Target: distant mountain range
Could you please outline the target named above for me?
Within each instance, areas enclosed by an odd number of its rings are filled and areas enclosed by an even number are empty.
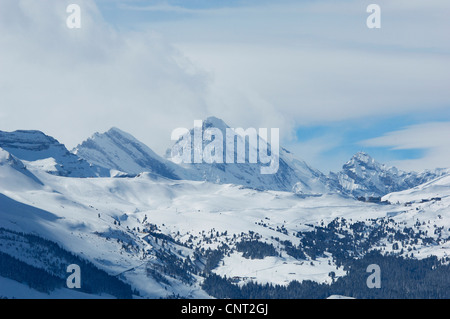
[[[369,155],[363,152],[357,152],[348,162],[344,164],[342,170],[337,173],[330,173],[329,178],[335,185],[339,185],[343,192],[350,194],[358,198],[377,198],[389,193],[409,189],[449,173],[450,169],[444,169],[426,170],[420,173],[414,172],[406,172],[393,167],[389,167],[376,161]]]
[[[237,163],[229,164],[225,163],[176,164],[158,155],[145,145],[130,135],[116,128],[114,128],[103,134],[97,133],[74,149],[73,153],[96,166],[123,172],[127,174],[137,174],[143,172],[151,172],[167,178],[202,181],[224,184],[235,184],[257,189],[266,190],[292,191],[293,188],[306,193],[322,193],[332,191],[327,187],[327,177],[317,170],[312,168],[303,161],[297,159],[286,149],[280,148],[279,168],[276,174],[270,174],[264,175],[260,173],[260,164],[245,163],[241,164]],[[225,136],[225,130],[230,127],[220,119],[211,117],[203,121],[203,131],[211,127],[221,130]],[[183,141],[181,139],[173,144],[172,149],[178,148]],[[189,133],[193,135],[193,129]]]
[[[170,152],[182,147],[181,143],[186,143],[186,139],[179,139],[166,154],[166,158],[159,155],[131,135],[117,128],[112,128],[104,133],[96,133],[90,138],[80,144],[71,152],[54,138],[37,131],[0,132],[0,147],[24,163],[24,166],[39,168],[54,175],[73,177],[84,177],[135,176],[143,172],[148,172],[168,179],[179,180],[207,181],[212,183],[241,185],[252,189],[287,191],[302,195],[309,195],[329,193],[338,193],[362,199],[379,198],[388,193],[409,189],[449,173],[449,169],[438,169],[421,172],[406,172],[379,163],[364,152],[357,153],[344,165],[341,171],[327,175],[312,167],[281,146],[280,148],[278,173],[265,175],[260,173],[261,163],[249,163],[246,156],[246,163],[224,163],[209,163],[176,164],[168,159]],[[218,118],[210,117],[203,121],[202,132],[212,127],[219,129],[225,136],[228,125]],[[188,134],[195,134],[192,128]],[[203,140],[203,147],[208,143]],[[238,136],[241,140],[246,137]]]

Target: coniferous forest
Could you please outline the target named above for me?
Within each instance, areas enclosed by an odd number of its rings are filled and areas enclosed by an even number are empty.
[[[341,295],[361,299],[450,299],[450,265],[445,265],[438,261],[436,257],[432,257],[421,260],[403,258],[396,256],[383,256],[376,250],[359,259],[349,259],[345,261],[345,267],[348,271],[348,275],[337,279],[331,284],[322,284],[311,281],[305,281],[301,282],[295,281],[286,286],[266,284],[248,283],[240,287],[232,283],[231,279],[222,277],[215,274],[210,274],[203,283],[203,288],[214,297],[219,298],[258,299],[323,299],[333,295]],[[387,270],[381,272],[381,288],[368,288],[366,282],[367,278],[370,274],[365,271],[368,264],[378,264],[380,268]]]

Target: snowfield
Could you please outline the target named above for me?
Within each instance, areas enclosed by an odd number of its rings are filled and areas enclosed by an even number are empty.
[[[444,177],[411,190],[387,195],[383,199],[394,204],[388,205],[361,202],[338,194],[303,196],[289,192],[261,191],[229,184],[214,184],[207,182],[172,180],[146,173],[133,178],[75,178],[55,176],[32,166],[27,170],[2,151],[0,170],[0,224],[2,228],[36,235],[60,244],[65,249],[85,258],[111,275],[118,275],[137,289],[142,297],[155,298],[176,294],[193,298],[209,298],[200,286],[202,278],[197,276],[190,285],[175,277],[158,280],[148,275],[147,267],[161,264],[161,260],[154,252],[163,248],[176,253],[178,257],[194,259],[195,248],[214,249],[225,243],[232,245],[249,234],[257,234],[258,239],[279,249],[285,239],[297,246],[301,241],[295,234],[306,231],[340,218],[350,221],[363,221],[371,219],[390,218],[403,227],[412,226],[419,221],[422,229],[431,231],[435,227],[444,227],[442,237],[449,237],[450,203],[450,177]],[[330,255],[311,260],[298,260],[281,249],[278,255],[252,259],[244,258],[242,252],[234,251],[220,260],[213,272],[231,279],[240,286],[248,281],[286,285],[294,280],[301,281],[306,280],[331,283],[330,272],[334,272],[337,277],[346,275],[343,269],[335,265]],[[415,245],[415,254],[418,258],[434,255],[445,258],[450,252],[450,246],[448,241],[441,245]],[[17,245],[12,242],[10,246],[0,245],[0,251],[44,268],[46,264],[37,262],[32,255],[16,250]],[[159,233],[174,239],[165,243],[142,229],[149,224],[154,225]],[[1,279],[9,284],[0,286],[0,295],[10,296],[11,281]],[[58,290],[54,295],[71,297],[73,292],[68,290]],[[392,245],[388,243],[383,250],[392,251]],[[18,298],[23,295],[17,285]],[[132,248],[125,248],[124,243],[132,244]]]

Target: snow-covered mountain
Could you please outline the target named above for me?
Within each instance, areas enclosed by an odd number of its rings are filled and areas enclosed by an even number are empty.
[[[278,170],[273,174],[261,174],[261,167],[269,165],[260,162],[252,163],[249,160],[249,155],[253,150],[255,154],[259,154],[261,143],[265,143],[265,149],[271,149],[271,145],[260,139],[258,134],[257,137],[259,141],[258,145],[252,145],[248,142],[246,148],[245,163],[237,163],[237,160],[232,163],[227,162],[226,155],[227,149],[226,132],[230,127],[223,121],[215,117],[210,117],[203,121],[200,133],[203,137],[206,131],[210,129],[218,129],[221,133],[223,138],[222,145],[223,155],[220,154],[221,162],[207,163],[203,162],[195,164],[193,152],[191,153],[191,163],[182,163],[180,164],[185,170],[183,178],[188,179],[208,181],[213,183],[241,185],[255,189],[270,190],[293,191],[299,194],[323,194],[331,191],[327,184],[327,180],[326,176],[303,161],[297,158],[289,151],[281,147],[279,148]],[[171,158],[173,154],[179,154],[180,150],[186,148],[186,144],[190,143],[187,148],[193,150],[198,146],[194,145],[194,128],[178,140],[174,144],[166,153],[166,157]],[[245,136],[236,134],[236,142],[232,151],[233,155],[237,153],[237,143],[245,144]],[[211,142],[204,138],[201,143],[202,151]],[[191,136],[186,139],[186,135]]]
[[[86,161],[67,150],[65,146],[52,137],[46,135],[39,131],[31,131],[19,130],[14,132],[8,132],[0,131],[0,147],[12,155],[16,158],[21,160],[27,167],[34,167],[55,175],[74,177],[89,177],[104,176],[110,173],[105,170],[91,165]]]
[[[147,146],[129,134],[117,128],[113,128],[102,134],[96,133],[90,138],[83,142],[74,149],[73,153],[79,156],[92,164],[125,173],[131,175],[135,175],[144,172],[150,172],[172,179],[179,179],[180,168],[173,163],[159,156]]]
[[[175,163],[171,161],[173,154],[177,154],[189,144],[187,149],[192,150],[200,145],[194,145],[194,128],[179,139],[166,153],[164,158],[158,155],[147,146],[129,134],[117,128],[113,128],[103,134],[97,133],[74,149],[73,153],[95,166],[121,172],[126,175],[136,175],[142,172],[150,172],[167,178],[174,179],[205,181],[221,184],[234,184],[256,189],[290,191],[302,195],[322,194],[332,192],[350,195],[359,198],[379,198],[386,194],[411,188],[431,180],[449,172],[449,169],[438,169],[425,171],[420,173],[412,172],[405,172],[378,162],[365,152],[358,152],[345,164],[340,172],[326,175],[296,157],[285,148],[279,147],[278,170],[275,174],[261,174],[261,168],[266,164],[256,163],[249,163],[250,146],[246,145],[245,163],[226,163],[226,132],[230,127],[223,121],[215,117],[208,117],[202,124],[200,132],[202,140],[200,146],[202,152],[211,141],[202,138],[206,131],[213,128],[221,131],[223,139],[221,163],[195,163],[193,150],[190,155],[190,163]],[[246,137],[237,135],[236,142],[243,142]],[[259,145],[253,151],[259,155]],[[238,151],[235,143],[233,152]],[[270,150],[270,143],[266,145]]]
[[[410,296],[449,298],[448,283],[450,276],[450,177],[446,175],[404,191],[385,195],[386,205],[359,201],[337,192],[371,195],[411,185],[445,172],[405,173],[378,163],[366,154],[358,152],[333,181],[280,148],[279,171],[272,176],[260,174],[259,164],[184,164],[179,166],[158,156],[128,134],[115,129],[103,134],[97,134],[82,147],[96,164],[91,166],[53,139],[35,130],[1,134],[0,166],[0,297],[95,298],[159,298],[180,296],[186,298],[303,298],[323,298],[339,295],[360,298],[412,297]],[[37,164],[46,160],[60,163],[53,166],[62,170],[72,166],[72,173],[99,166],[122,171],[134,168],[151,172],[121,177],[81,178],[82,174],[62,174]],[[383,289],[367,289],[365,275],[369,263],[382,266]],[[78,264],[82,270],[82,286],[81,290],[67,289],[68,264]],[[214,117],[203,122],[202,131],[211,127],[226,129],[226,124]],[[424,277],[411,276],[410,269],[423,273]],[[167,178],[167,168],[179,178]],[[278,190],[266,190],[272,182]],[[186,141],[179,139],[174,148]],[[327,192],[335,186],[336,192]]]
[[[405,172],[394,167],[390,167],[384,164],[378,162],[365,152],[358,152],[345,164],[340,172],[336,173],[330,173],[329,178],[332,184],[342,188],[342,192],[351,194],[356,197],[362,197],[367,198],[372,197],[376,198],[381,197],[389,193],[400,191],[414,187],[434,179],[445,174],[449,173],[449,169],[443,169],[427,170],[419,173],[415,172]]]
[[[79,145],[71,152],[55,139],[39,131],[0,132],[0,147],[22,163],[26,167],[34,167],[55,175],[74,177],[121,176],[133,176],[143,172],[149,172],[169,179],[207,181],[212,183],[241,185],[256,189],[290,191],[299,194],[307,195],[333,192],[366,198],[379,198],[389,193],[409,189],[432,180],[449,172],[449,169],[438,169],[419,172],[407,172],[380,163],[364,152],[358,152],[345,164],[339,173],[331,173],[327,176],[296,157],[286,149],[280,147],[278,162],[279,167],[275,174],[261,174],[262,163],[249,163],[248,158],[250,151],[247,145],[246,163],[226,163],[226,151],[223,155],[223,163],[182,163],[178,165],[166,158],[161,157],[144,144],[131,135],[115,127],[102,134],[97,133]],[[225,135],[229,126],[218,118],[210,117],[202,122],[201,134],[212,127],[221,131],[224,138],[222,149],[226,150]],[[190,139],[181,138],[165,153],[167,157],[183,148],[188,140],[194,150],[193,129],[188,134],[192,135]],[[202,150],[210,141],[202,140]],[[245,137],[239,135],[235,137],[242,142]],[[259,145],[254,151],[259,154]],[[266,145],[270,150],[270,143]]]

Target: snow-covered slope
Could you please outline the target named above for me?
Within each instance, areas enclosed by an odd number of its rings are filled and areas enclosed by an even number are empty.
[[[55,175],[75,177],[95,177],[101,175],[108,175],[109,171],[96,167],[91,166],[88,162],[69,152],[64,145],[60,143],[55,139],[39,131],[28,131],[20,130],[13,132],[8,132],[0,131],[0,147],[24,162],[25,166],[38,168],[42,170]]]
[[[14,173],[19,173],[22,175],[16,174],[19,175],[12,179],[8,179],[12,174],[5,174],[0,176],[3,180],[3,182],[11,187],[13,185],[17,185],[17,188],[20,189],[24,187],[30,180],[35,183],[42,184],[26,167],[23,162],[16,158],[6,151],[0,148],[0,166],[4,167],[3,171],[10,171],[14,170]],[[24,177],[30,178],[28,179]]]
[[[443,200],[448,200],[450,197],[450,175],[448,174],[437,178],[431,181],[409,189],[399,192],[388,194],[381,199],[393,203],[398,203],[403,204],[407,203],[411,204],[414,203],[418,203],[439,202]]]
[[[345,164],[340,172],[330,174],[329,178],[332,183],[341,187],[343,192],[351,194],[356,197],[380,197],[389,193],[400,191],[414,187],[436,178],[449,172],[449,169],[437,169],[432,171],[428,170],[420,173],[412,172],[405,172],[393,167],[389,167],[378,162],[365,152],[358,152]]]
[[[20,190],[11,189],[0,180],[0,191],[7,196],[1,194],[0,227],[23,233],[32,233],[57,243],[67,250],[83,256],[111,274],[125,273],[123,277],[147,297],[160,297],[174,293],[194,297],[206,297],[194,279],[192,286],[174,277],[163,275],[170,285],[149,275],[150,269],[156,269],[168,261],[162,259],[157,250],[164,248],[176,253],[177,258],[195,260],[195,248],[215,248],[221,243],[238,241],[251,230],[257,231],[269,242],[275,243],[273,236],[298,241],[294,236],[281,234],[280,229],[286,228],[291,232],[310,228],[307,224],[322,218],[332,218],[326,207],[332,203],[342,206],[336,213],[340,212],[356,218],[363,215],[360,209],[354,209],[364,204],[332,195],[319,201],[315,198],[305,200],[292,193],[284,192],[262,192],[237,186],[212,184],[207,182],[156,180],[149,173],[133,178],[106,178],[86,179],[59,177],[34,171],[46,186]],[[255,277],[260,283],[271,282],[285,284],[294,279],[305,280],[329,281],[328,273],[333,270],[339,275],[345,274],[334,266],[330,258],[325,257],[315,260],[315,267],[288,256],[251,261],[243,258],[241,253],[234,253],[224,260],[224,266],[216,270],[217,274],[238,275],[245,277]],[[16,250],[12,241],[6,252],[23,259],[26,252]],[[369,208],[372,216],[384,216],[384,212],[374,205]],[[223,235],[214,242],[204,237],[206,233]],[[167,242],[157,238],[157,234],[164,234],[174,240]],[[32,259],[35,265],[43,261]],[[249,262],[243,269],[242,262]],[[5,167],[0,167],[0,172],[4,171]],[[295,272],[297,276],[288,275]]]
[[[331,283],[331,272],[338,278],[346,275],[346,271],[336,263],[335,249],[342,247],[338,254],[355,253],[377,248],[389,253],[409,254],[409,248],[419,258],[431,255],[443,257],[450,252],[449,230],[450,203],[443,201],[416,204],[423,206],[383,205],[362,202],[335,194],[310,197],[281,191],[260,191],[236,185],[159,178],[152,174],[145,173],[133,178],[70,178],[47,174],[36,168],[30,168],[31,172],[41,183],[20,172],[7,153],[3,151],[0,169],[0,233],[1,240],[0,251],[23,262],[51,273],[57,265],[69,263],[66,254],[54,249],[48,241],[58,244],[61,248],[87,260],[101,270],[130,284],[143,297],[157,298],[177,295],[193,298],[209,297],[202,287],[207,272],[230,278],[239,286],[249,282],[277,284],[287,286],[292,280]],[[409,228],[413,231],[416,241],[404,240],[411,235]],[[218,259],[211,259],[209,250],[218,253]],[[260,245],[263,249],[251,249],[254,244]],[[413,228],[419,220],[421,228]],[[34,236],[45,239],[37,241]],[[9,184],[16,179],[18,184]],[[65,290],[57,290],[58,295]]]
[[[122,172],[132,175],[135,175],[144,172],[151,172],[172,179],[180,179],[177,174],[180,169],[174,164],[161,157],[154,152],[147,146],[129,134],[117,128],[113,128],[102,134],[96,133],[90,138],[76,147],[73,152],[87,161],[95,165]]]

